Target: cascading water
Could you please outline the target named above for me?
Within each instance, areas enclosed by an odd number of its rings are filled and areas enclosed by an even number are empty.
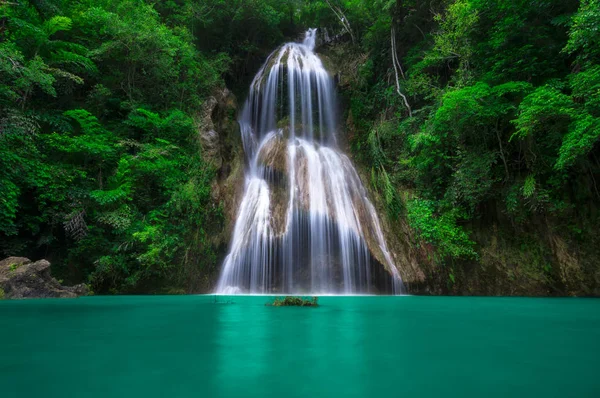
[[[336,100],[334,83],[315,52],[316,28],[307,32],[303,43],[287,43],[272,53],[251,84],[249,96],[239,121],[248,167],[246,174],[245,190],[234,229],[230,251],[225,260],[216,293],[283,293],[338,294],[383,292],[400,294],[403,289],[401,278],[388,251],[377,215],[351,162],[336,146]],[[382,261],[375,260],[374,251]]]

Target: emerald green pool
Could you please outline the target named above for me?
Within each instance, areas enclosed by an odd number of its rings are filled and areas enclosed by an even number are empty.
[[[322,297],[318,308],[266,307],[269,297],[219,297],[217,304],[213,296],[182,296],[178,297],[94,297],[71,300],[0,301],[0,396],[4,398],[23,397],[436,397],[600,397],[600,300],[582,299],[472,298],[428,297]]]

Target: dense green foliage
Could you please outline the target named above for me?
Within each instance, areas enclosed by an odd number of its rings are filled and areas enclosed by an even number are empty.
[[[329,56],[343,57],[341,89],[346,106],[351,148],[361,163],[370,165],[372,186],[380,192],[392,219],[406,219],[422,241],[433,246],[437,264],[478,263],[482,255],[476,226],[500,226],[527,251],[536,252],[530,237],[557,232],[563,240],[589,246],[597,221],[600,120],[600,2],[596,0],[435,0],[428,2],[413,0],[180,0],[158,1],[128,0],[26,0],[0,3],[0,249],[3,254],[50,258],[66,280],[87,280],[97,292],[147,290],[145,285],[161,280],[161,285],[199,290],[198,282],[216,270],[217,254],[209,242],[210,232],[223,227],[220,204],[211,199],[211,184],[217,170],[203,160],[197,136],[198,113],[207,96],[226,84],[240,94],[272,48],[312,26],[326,27],[337,40]],[[566,279],[541,253],[537,265],[544,278]]]

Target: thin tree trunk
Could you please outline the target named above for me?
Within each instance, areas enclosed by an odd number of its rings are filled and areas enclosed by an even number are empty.
[[[391,48],[392,58],[395,75],[396,85],[396,89],[398,94],[402,99],[409,113],[409,116],[412,117],[412,110],[409,104],[406,96],[402,93],[399,81],[399,75],[398,70],[405,80],[405,76],[402,69],[397,57],[396,49],[395,29],[392,24],[391,33]]]
[[[339,7],[333,5],[330,1],[331,0],[325,0],[330,9],[332,10],[343,26],[348,33],[350,34],[353,45],[355,42],[355,37],[349,22],[347,18],[343,12]]]
[[[600,192],[598,190],[596,182],[593,171],[592,170],[590,166],[588,166],[588,169],[590,173],[593,183],[594,188],[597,196],[600,198]]]
[[[391,32],[391,36],[392,54],[395,65],[397,65],[403,79],[406,80],[403,70],[397,56],[396,38],[395,29],[395,28],[392,24]]]
[[[503,146],[499,132],[498,125],[498,121],[497,119],[495,130],[500,149],[500,154],[504,164],[506,175],[506,181],[510,180],[510,175],[509,170],[507,164],[506,158],[505,158]]]

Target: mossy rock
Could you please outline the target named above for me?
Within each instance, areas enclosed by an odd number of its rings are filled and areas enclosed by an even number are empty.
[[[265,143],[262,146],[258,155],[258,164],[268,169],[272,173],[277,173],[285,176],[288,171],[288,160],[287,139],[283,138],[283,134],[276,134]]]
[[[318,297],[313,297],[310,299],[299,297],[291,296],[287,296],[282,299],[277,297],[272,304],[268,305],[278,307],[287,306],[311,307],[318,307]]]

